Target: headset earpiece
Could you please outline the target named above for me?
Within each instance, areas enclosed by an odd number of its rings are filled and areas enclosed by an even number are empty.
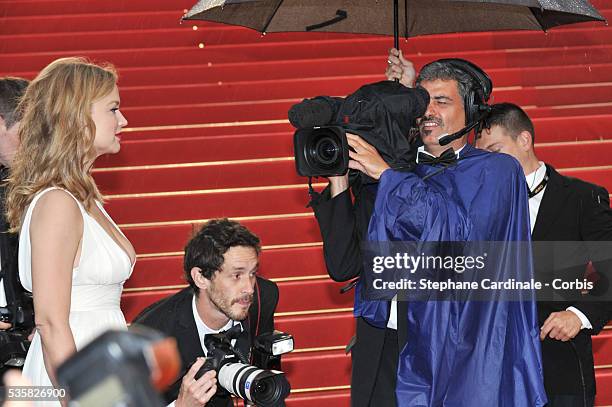
[[[464,99],[464,106],[466,118],[466,124],[470,124],[479,119],[483,113],[489,110],[488,101],[492,91],[493,85],[489,76],[478,66],[466,60],[457,58],[449,58],[436,61],[441,63],[446,64],[469,75],[472,79],[472,85]]]

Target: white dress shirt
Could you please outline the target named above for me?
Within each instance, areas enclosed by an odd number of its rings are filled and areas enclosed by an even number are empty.
[[[196,303],[196,297],[194,294],[192,301],[192,308],[193,314],[197,329],[201,345],[205,356],[207,356],[207,350],[204,344],[204,339],[205,335],[210,334],[215,334],[229,329],[236,325],[240,325],[242,331],[244,326],[238,321],[229,320],[227,324],[220,329],[216,330],[209,328],[202,320],[197,310]],[[231,341],[232,346],[236,346],[235,345],[236,338]]]
[[[535,225],[538,213],[546,187],[546,186],[537,194],[529,199],[530,226],[532,234]],[[526,180],[529,190],[532,191],[544,180],[546,173],[546,167],[544,163],[540,161],[540,166],[533,172],[527,175],[526,176]],[[592,326],[589,320],[581,311],[571,305],[565,310],[573,312],[576,316],[577,315],[581,322],[581,329],[592,329]]]
[[[417,150],[417,155],[416,162],[418,165],[418,153],[423,153],[428,155],[432,157],[436,157],[434,155],[430,153],[425,150],[425,146],[419,146]],[[458,159],[460,153],[466,145],[465,143],[462,147],[455,151],[455,153]]]
[[[218,333],[229,329],[238,324],[241,328],[241,332],[244,329],[242,324],[238,321],[229,320],[227,324],[219,330],[215,330],[208,327],[202,320],[197,310],[196,303],[196,297],[194,294],[192,301],[192,310],[201,345],[205,356],[207,355],[207,350],[204,344],[204,339],[205,335]],[[176,400],[171,403],[166,406],[168,407],[175,407]],[[235,338],[231,342],[232,346],[235,346]]]

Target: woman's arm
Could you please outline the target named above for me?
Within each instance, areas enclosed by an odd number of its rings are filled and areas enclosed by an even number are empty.
[[[58,366],[76,350],[75,342],[69,324],[70,305],[72,282],[72,269],[78,262],[77,254],[81,252],[79,247],[83,232],[83,219],[76,201],[63,190],[51,190],[41,197],[34,209],[30,226],[33,295],[36,326],[41,337],[43,354],[46,370],[52,382],[56,385],[55,372]]]

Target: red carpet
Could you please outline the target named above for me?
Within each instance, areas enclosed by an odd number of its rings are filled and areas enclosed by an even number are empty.
[[[262,35],[246,29],[207,23],[179,22],[181,14],[196,0],[0,0],[0,75],[32,76],[56,57],[79,55],[111,62],[119,68],[122,109],[131,126],[123,133],[121,153],[100,159],[93,174],[107,198],[107,207],[140,254],[133,276],[126,284],[122,306],[129,320],[144,307],[184,286],[181,251],[192,232],[206,219],[223,216],[238,218],[261,237],[264,248],[261,259],[261,274],[278,281],[281,293],[276,319],[278,328],[294,334],[297,351],[285,358],[284,367],[294,388],[288,403],[289,407],[349,406],[350,359],[342,350],[353,333],[352,296],[339,294],[340,285],[327,278],[318,228],[309,208],[305,179],[296,175],[292,158],[292,129],[285,119],[288,108],[303,98],[321,94],[345,95],[366,82],[381,80],[391,38],[337,34],[298,33]],[[522,104],[535,120],[537,155],[567,174],[612,188],[612,27],[588,23],[542,32],[505,32],[428,36],[411,39],[401,44],[417,67],[436,58],[459,56],[474,61],[489,72],[495,84],[494,102],[511,101]],[[598,384],[597,406],[612,405],[612,329],[593,338]],[[599,0],[592,2],[608,19],[612,18],[612,3]]]

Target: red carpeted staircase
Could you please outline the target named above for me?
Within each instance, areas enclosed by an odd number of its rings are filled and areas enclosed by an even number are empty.
[[[183,287],[181,250],[194,229],[208,218],[226,216],[240,220],[261,237],[264,246],[260,273],[278,282],[281,292],[276,318],[277,328],[294,334],[297,350],[283,360],[293,389],[288,406],[349,406],[350,359],[343,350],[353,331],[352,295],[339,295],[340,284],[332,282],[326,275],[318,229],[307,203],[305,180],[295,174],[292,153],[292,129],[286,119],[288,107],[303,98],[319,95],[345,95],[367,82],[381,80],[391,38],[317,33],[263,35],[243,28],[206,23],[179,23],[180,15],[196,0],[0,0],[0,75],[35,76],[36,72],[57,57],[80,55],[115,64],[119,68],[122,109],[131,126],[124,131],[121,153],[98,160],[95,177],[107,198],[108,209],[135,246],[139,257],[133,276],[126,284],[122,305],[128,319],[133,318],[143,307]],[[513,101],[524,106],[535,120],[538,156],[568,174],[612,188],[612,29],[602,24],[582,24],[545,32],[505,32],[431,36],[411,39],[401,46],[418,67],[436,58],[459,56],[473,61],[488,70],[495,84],[494,101]],[[597,406],[612,405],[612,329],[593,338],[598,382]],[[593,2],[608,19],[612,18],[612,1],[598,0]]]

